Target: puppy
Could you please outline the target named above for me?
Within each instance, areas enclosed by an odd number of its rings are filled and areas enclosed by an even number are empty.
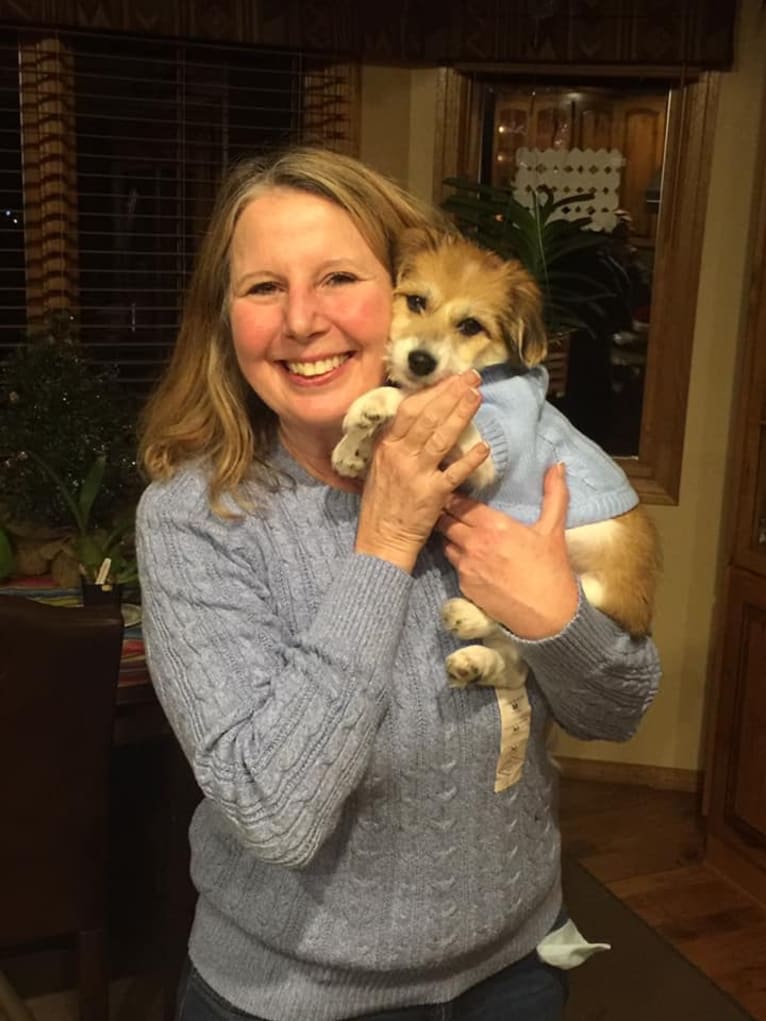
[[[411,229],[400,238],[391,332],[386,361],[388,376],[397,387],[383,386],[363,395],[352,404],[343,423],[344,435],[332,454],[336,472],[349,478],[365,474],[377,430],[392,417],[405,394],[472,367],[481,370],[504,366],[505,379],[496,385],[516,388],[526,417],[517,440],[528,447],[538,446],[548,464],[538,464],[539,478],[524,481],[540,498],[543,469],[556,460],[565,460],[571,493],[578,488],[577,464],[568,464],[564,440],[571,435],[581,464],[598,463],[601,470],[616,473],[624,502],[632,507],[613,517],[567,528],[566,539],[571,562],[588,600],[636,637],[650,630],[658,563],[656,531],[615,463],[544,401],[545,375],[538,367],[548,353],[538,286],[518,261],[505,261],[461,237]],[[452,685],[482,684],[509,690],[508,733],[528,731],[528,704],[523,690],[527,669],[507,632],[466,599],[452,599],[442,609],[444,625],[460,639],[482,639],[484,644],[465,647],[447,657],[447,670]],[[502,504],[514,487],[513,473],[504,481],[491,454],[469,479],[469,488],[502,509],[515,510]],[[472,422],[460,437],[454,454],[465,452],[482,438]],[[508,774],[517,775],[518,760]],[[539,402],[530,399],[538,387]],[[528,451],[519,451],[519,464]]]

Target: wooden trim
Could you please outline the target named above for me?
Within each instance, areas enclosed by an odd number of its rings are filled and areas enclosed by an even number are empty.
[[[639,457],[618,459],[645,503],[676,504],[679,495],[703,236],[720,75],[709,73],[692,83],[671,90],[662,203],[659,220],[653,284],[652,309]]]
[[[594,65],[574,64],[556,65],[541,63],[522,63],[462,62],[454,64],[455,71],[467,74],[502,76],[545,78],[552,80],[571,81],[573,76],[594,77]],[[597,76],[603,78],[635,78],[677,81],[681,72],[681,65],[638,65],[626,63],[598,64]],[[684,65],[683,71],[687,78],[696,78],[704,69],[700,66]]]
[[[638,457],[618,459],[644,503],[677,505],[679,495],[702,245],[720,75],[712,72],[671,89],[662,200],[658,229],[646,381]],[[437,110],[440,125],[439,140],[434,159],[434,195],[437,202],[442,194],[444,178],[456,173],[475,178],[479,175],[478,139],[481,121],[481,90],[470,81],[471,89],[451,79],[468,77],[454,71],[444,72],[451,76]],[[504,69],[508,81],[518,76],[516,66]],[[589,68],[590,78],[601,77],[602,68]]]
[[[471,174],[478,165],[480,137],[480,119],[477,104],[481,101],[471,79],[448,68],[441,68],[438,72],[436,106],[436,123],[434,147],[433,203],[438,204],[447,196],[443,182],[446,177]]]
[[[562,756],[554,756],[563,776],[579,780],[651,787],[657,789],[682,791],[696,793],[702,790],[702,771],[687,769],[595,760],[588,760]]]

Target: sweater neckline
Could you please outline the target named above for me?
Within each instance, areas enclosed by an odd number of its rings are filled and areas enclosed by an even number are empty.
[[[361,494],[333,487],[313,475],[291,455],[278,437],[275,442],[272,454],[274,464],[276,468],[285,474],[303,489],[313,489],[319,496],[320,490],[324,492],[328,505],[339,511],[345,510],[351,512],[357,512]]]

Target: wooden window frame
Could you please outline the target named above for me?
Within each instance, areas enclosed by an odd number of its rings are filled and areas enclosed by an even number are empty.
[[[678,504],[702,247],[720,74],[716,72],[689,73],[670,87],[662,201],[658,221],[646,378],[638,456],[617,458],[644,502],[671,506]],[[471,76],[472,67],[440,70],[437,98],[437,130],[434,165],[434,197],[437,202],[445,195],[443,181],[447,176],[479,177],[481,114],[481,91]],[[571,67],[566,74],[566,81],[624,76],[667,79],[669,73],[663,69]],[[542,79],[551,78],[551,68],[485,68],[510,81],[533,74]]]

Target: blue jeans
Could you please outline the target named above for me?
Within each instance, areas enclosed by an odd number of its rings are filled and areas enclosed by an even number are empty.
[[[355,1021],[562,1021],[567,994],[566,973],[541,962],[535,952],[473,987],[446,1004],[418,1006],[379,1012],[358,1017]],[[228,1003],[207,984],[191,965],[181,983],[177,1021],[263,1021],[255,1016],[246,1013]],[[312,1021],[309,1017],[290,1021]]]

